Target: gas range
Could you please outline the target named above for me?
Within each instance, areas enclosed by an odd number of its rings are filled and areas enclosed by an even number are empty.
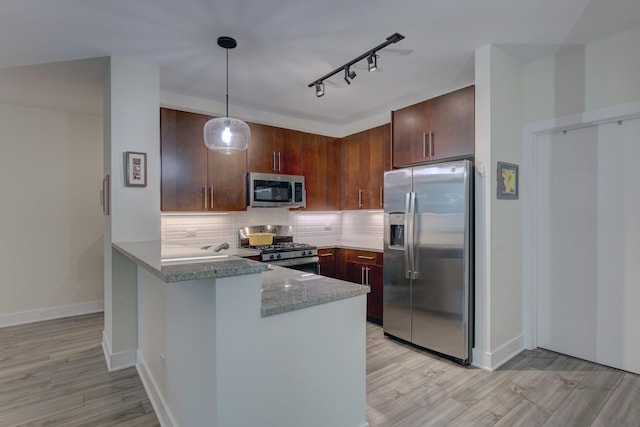
[[[267,262],[283,259],[290,259],[317,256],[318,254],[317,247],[303,243],[285,242],[279,242],[269,246],[257,247],[252,247],[252,249],[256,249],[261,252],[260,259]]]
[[[293,228],[290,226],[274,225],[256,226],[244,227],[239,230],[240,244],[241,247],[249,248],[260,251],[260,261],[276,265],[293,268],[305,271],[315,272],[319,271],[318,264],[319,260],[317,247],[309,244],[293,242]],[[273,242],[270,246],[249,246],[249,234],[254,233],[263,233],[265,232],[274,233]]]

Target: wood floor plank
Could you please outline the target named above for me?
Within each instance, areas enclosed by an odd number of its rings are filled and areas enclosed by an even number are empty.
[[[594,427],[606,427],[611,426],[636,427],[640,427],[640,376],[626,373],[615,389],[595,420],[593,424]]]
[[[494,372],[459,366],[445,359],[386,338],[379,326],[367,323],[367,420],[372,427],[479,426],[627,426],[640,427],[640,376],[616,370],[542,349],[523,352]],[[112,373],[107,372],[101,347],[103,321],[101,315],[94,314],[0,329],[0,427],[49,426],[77,427],[82,426],[158,427],[159,423],[136,371],[132,368]]]
[[[622,372],[614,369],[596,365],[592,371],[587,375],[569,395],[563,403],[548,419],[544,426],[591,425],[594,421],[611,395],[616,385],[619,383],[623,376]]]

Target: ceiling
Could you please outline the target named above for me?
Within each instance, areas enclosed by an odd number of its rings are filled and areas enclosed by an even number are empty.
[[[563,46],[582,44],[640,25],[640,1],[636,0],[328,0],[237,0],[224,2],[216,0],[141,0],[125,2],[109,0],[2,0],[0,8],[0,102],[14,102],[35,86],[39,88],[26,102],[50,107],[59,102],[66,109],[101,113],[101,80],[106,60],[86,60],[109,56],[121,56],[160,66],[161,90],[223,103],[225,98],[225,51],[215,43],[218,36],[236,37],[239,47],[229,52],[231,116],[234,108],[296,118],[335,128],[385,114],[394,109],[473,83],[474,79],[474,50],[491,42],[525,63],[551,55]],[[367,73],[365,60],[355,69],[357,76],[349,86],[344,82],[342,72],[326,83],[326,95],[320,98],[306,85],[381,43],[396,31],[407,38],[379,52],[379,72]]]

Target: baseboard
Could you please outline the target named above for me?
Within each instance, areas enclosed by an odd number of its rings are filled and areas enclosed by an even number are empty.
[[[144,357],[138,351],[136,368],[139,374],[141,380],[158,419],[162,427],[176,427],[178,426],[170,410],[158,388],[157,384],[147,367]]]
[[[79,303],[62,306],[38,309],[14,313],[4,314],[0,315],[0,328],[5,327],[26,324],[40,321],[56,319],[93,313],[104,311],[104,300]]]
[[[524,337],[522,333],[520,335],[501,346],[492,353],[487,353],[486,364],[491,371],[495,370],[507,362],[525,349],[524,346]]]
[[[486,362],[486,357],[487,353],[479,349],[474,348],[472,351],[472,361],[471,365],[478,368],[482,369],[489,370],[489,367]]]
[[[116,353],[112,353],[111,344],[107,335],[103,332],[102,348],[109,373],[110,372],[116,371],[136,366],[137,358],[136,349]]]

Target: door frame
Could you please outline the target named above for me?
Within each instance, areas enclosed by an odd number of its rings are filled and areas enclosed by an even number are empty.
[[[535,173],[537,168],[536,145],[538,136],[555,132],[593,126],[628,119],[640,118],[640,101],[555,118],[524,125],[522,143],[523,161],[521,173],[522,221],[523,244],[522,253],[523,258],[522,279],[523,292],[522,307],[524,342],[525,348],[532,350],[537,347],[537,292],[538,288],[537,265],[537,232],[538,228],[537,217],[537,183]]]

